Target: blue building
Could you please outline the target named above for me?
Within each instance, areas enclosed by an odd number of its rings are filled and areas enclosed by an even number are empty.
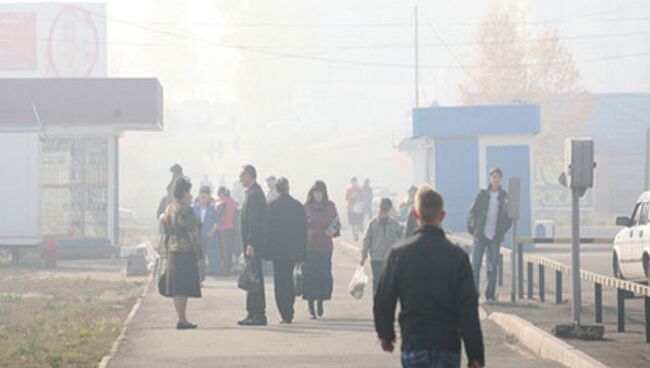
[[[534,171],[533,166],[534,159],[531,145],[533,138],[540,130],[540,109],[538,105],[521,104],[523,105],[501,105],[417,108],[413,110],[412,136],[399,147],[409,152],[412,158],[416,183],[428,182],[444,195],[446,202],[447,218],[445,222],[446,229],[453,231],[466,231],[466,220],[467,212],[480,188],[486,187],[488,183],[488,172],[493,167],[500,167],[504,172],[504,186],[507,190],[508,178],[513,177],[520,177],[522,182],[522,197],[521,218],[518,226],[520,235],[530,235],[532,224],[532,205],[531,196]]]

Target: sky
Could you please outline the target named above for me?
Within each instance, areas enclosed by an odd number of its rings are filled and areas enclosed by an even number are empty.
[[[315,179],[324,179],[339,204],[350,177],[370,178],[373,183],[387,186],[401,198],[413,179],[409,156],[395,149],[410,122],[410,112],[415,104],[414,79],[414,7],[418,5],[420,106],[461,104],[459,85],[468,82],[467,70],[477,62],[477,32],[490,7],[516,4],[510,1],[270,0],[181,1],[175,0],[107,0],[106,9],[108,77],[158,77],[164,89],[165,119],[163,132],[126,132],[120,141],[121,206],[133,209],[142,221],[149,223],[169,178],[168,168],[175,162],[181,163],[197,185],[207,176],[216,187],[221,182],[232,185],[242,164],[256,164],[262,177],[272,174],[289,176],[294,194],[301,199]],[[533,39],[546,29],[557,29],[576,61],[585,89],[591,92],[646,92],[650,90],[650,5],[645,1],[563,0],[529,0],[516,2],[517,9],[524,15],[527,37]]]

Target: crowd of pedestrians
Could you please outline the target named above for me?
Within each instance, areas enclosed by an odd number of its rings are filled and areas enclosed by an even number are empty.
[[[347,214],[353,238],[356,242],[364,231],[364,218],[370,219],[361,246],[361,268],[370,259],[374,305],[373,312],[376,331],[384,351],[393,352],[396,336],[394,329],[396,304],[400,302],[401,355],[403,367],[460,367],[460,342],[463,340],[470,367],[483,367],[485,358],[478,309],[480,273],[483,255],[487,254],[487,280],[486,300],[495,300],[497,258],[501,243],[511,223],[506,212],[508,197],[501,184],[503,172],[497,168],[490,170],[490,185],[478,193],[469,211],[467,222],[468,232],[476,239],[471,263],[465,252],[448,241],[442,226],[445,216],[443,197],[430,186],[409,187],[407,200],[396,211],[390,198],[380,198],[377,213],[373,214],[373,191],[367,178],[362,187],[354,177],[345,193]],[[241,326],[267,326],[263,261],[272,261],[275,300],[282,324],[290,324],[294,321],[296,296],[301,294],[311,319],[318,319],[325,314],[325,302],[331,299],[333,287],[332,260],[334,239],[342,234],[339,214],[324,182],[319,180],[311,186],[304,204],[292,197],[288,178],[266,177],[267,194],[257,182],[257,170],[250,164],[242,168],[239,181],[244,191],[240,206],[225,187],[218,188],[216,200],[209,185],[200,186],[198,198],[193,202],[190,183],[179,164],[171,167],[172,179],[158,209],[166,263],[158,284],[161,294],[172,298],[178,317],[177,329],[192,329],[198,327],[186,317],[187,299],[201,297],[201,283],[207,274],[229,274],[242,252],[246,270],[242,275],[253,276],[254,281],[246,284],[246,316],[237,323]],[[294,283],[298,274],[300,278],[299,291]]]

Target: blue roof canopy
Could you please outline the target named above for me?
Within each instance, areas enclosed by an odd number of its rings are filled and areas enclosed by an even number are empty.
[[[535,104],[514,104],[512,105],[492,105],[470,106],[417,108],[413,109],[413,137],[421,137],[430,136],[439,137],[462,136],[521,134],[537,134],[540,130],[540,106]]]

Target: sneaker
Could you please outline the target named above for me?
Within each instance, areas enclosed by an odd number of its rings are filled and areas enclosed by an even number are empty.
[[[195,329],[199,326],[197,324],[189,323],[191,322],[187,322],[181,323],[183,322],[178,322],[176,328],[179,330],[191,329]]]

